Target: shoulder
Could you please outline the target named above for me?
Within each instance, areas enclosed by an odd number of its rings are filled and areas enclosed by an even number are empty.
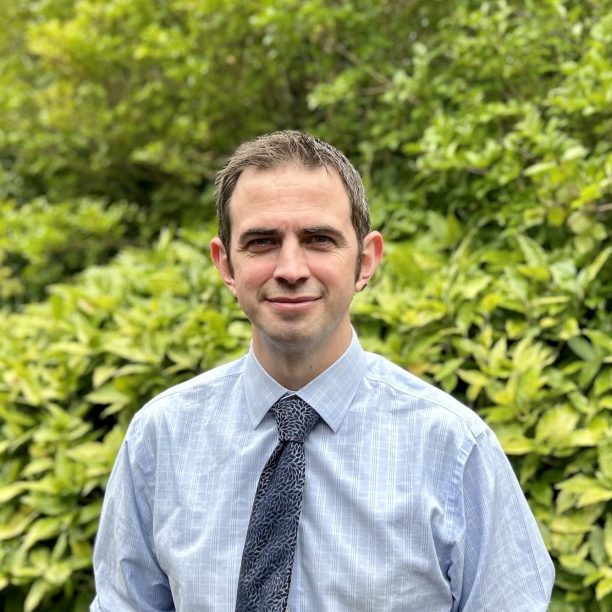
[[[194,393],[200,393],[205,397],[214,393],[221,386],[225,384],[227,380],[241,376],[243,372],[246,356],[237,360],[217,367],[196,376],[188,380],[173,386],[167,389],[148,402],[143,408],[144,409],[155,406],[161,403],[166,403],[178,401],[182,398]]]
[[[242,377],[246,356],[237,360],[217,367],[196,376],[188,380],[168,388],[147,402],[135,415],[130,426],[132,429],[152,424],[161,420],[166,421],[172,421],[180,414],[182,419],[191,412],[204,413],[207,405],[219,402],[229,390],[235,388],[236,382]]]
[[[368,365],[365,377],[365,383],[373,388],[370,392],[378,393],[402,405],[406,411],[415,414],[417,418],[421,417],[422,421],[445,426],[457,430],[463,430],[474,441],[484,433],[490,431],[488,425],[472,410],[447,393],[428,383],[381,356],[373,353],[365,353]]]

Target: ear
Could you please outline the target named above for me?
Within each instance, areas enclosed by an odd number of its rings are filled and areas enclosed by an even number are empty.
[[[365,287],[375,271],[383,255],[384,243],[382,235],[377,231],[372,231],[363,239],[363,247],[360,260],[361,267],[360,272],[355,285],[355,290],[360,291]]]
[[[212,261],[221,275],[226,286],[235,297],[236,295],[235,284],[228,254],[223,243],[219,237],[216,237],[211,240],[210,247]]]

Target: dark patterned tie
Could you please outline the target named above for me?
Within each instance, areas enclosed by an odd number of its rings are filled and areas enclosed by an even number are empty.
[[[236,612],[282,612],[286,609],[297,537],[305,475],[304,441],[319,419],[319,415],[311,406],[295,395],[282,397],[271,409],[277,422],[279,442],[265,466],[260,477],[247,532],[239,577]]]

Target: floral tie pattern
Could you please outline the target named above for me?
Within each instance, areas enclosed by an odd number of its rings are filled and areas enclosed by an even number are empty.
[[[311,406],[294,394],[280,399],[271,408],[277,422],[279,442],[265,466],[260,477],[248,528],[239,577],[236,612],[282,612],[286,609],[297,537],[305,476],[304,441],[319,420],[319,416]]]

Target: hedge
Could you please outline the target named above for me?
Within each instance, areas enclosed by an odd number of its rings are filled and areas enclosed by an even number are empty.
[[[0,589],[8,589],[8,602],[26,592],[25,610],[35,610],[43,597],[60,591],[61,610],[83,610],[84,599],[91,598],[91,555],[104,486],[129,419],[141,402],[167,386],[241,352],[249,331],[233,303],[221,289],[202,249],[164,237],[152,251],[126,251],[108,268],[89,268],[76,285],[54,285],[48,302],[27,306],[22,313],[8,315],[0,324],[0,503]]]

